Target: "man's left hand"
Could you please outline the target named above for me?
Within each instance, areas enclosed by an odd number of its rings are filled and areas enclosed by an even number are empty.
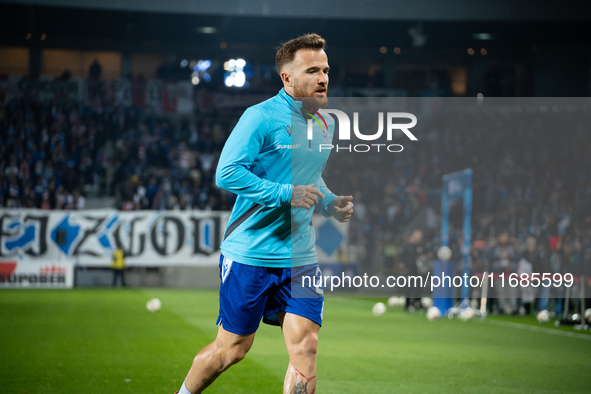
[[[353,197],[351,196],[338,196],[333,200],[332,213],[333,217],[337,220],[342,223],[347,222],[350,218],[353,212],[353,208],[354,204],[352,203]]]

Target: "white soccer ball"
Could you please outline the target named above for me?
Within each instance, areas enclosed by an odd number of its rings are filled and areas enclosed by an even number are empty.
[[[372,309],[372,314],[376,316],[380,316],[384,315],[387,309],[385,304],[381,302],[379,302],[375,304]]]
[[[464,309],[460,312],[459,316],[462,321],[468,321],[474,318],[476,314],[474,309],[469,307]]]
[[[402,307],[405,306],[406,302],[406,297],[402,296],[398,297],[398,306]]]
[[[452,253],[451,249],[447,246],[443,246],[439,248],[437,254],[438,259],[442,261],[447,261],[451,258],[452,254]]]
[[[429,309],[433,304],[433,300],[429,297],[424,297],[422,298],[421,299],[421,305],[424,307],[422,308]]]
[[[585,310],[584,314],[585,318],[587,321],[591,321],[591,308],[589,308]]]
[[[393,296],[389,298],[387,302],[388,306],[393,308],[399,306],[399,301],[397,296]]]
[[[439,319],[441,316],[442,315],[440,309],[434,306],[433,306],[429,308],[426,315],[428,320],[433,321]]]
[[[543,310],[539,312],[536,317],[539,323],[542,324],[548,323],[550,320],[550,315],[548,311],[547,310]]]
[[[161,302],[160,300],[156,298],[152,298],[147,302],[146,307],[150,312],[156,312],[160,310],[161,308]]]
[[[458,307],[452,307],[448,309],[447,313],[447,317],[451,319],[459,315],[461,311],[462,310]]]
[[[393,296],[389,298],[387,302],[388,306],[392,308],[404,306],[406,301],[405,297],[401,296],[402,297],[397,296]]]

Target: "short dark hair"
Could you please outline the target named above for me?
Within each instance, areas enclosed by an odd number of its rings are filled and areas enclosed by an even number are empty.
[[[314,33],[309,33],[283,43],[278,49],[276,55],[276,62],[277,72],[280,73],[285,64],[291,63],[294,59],[297,51],[302,49],[323,50],[325,47],[326,42],[322,37]]]

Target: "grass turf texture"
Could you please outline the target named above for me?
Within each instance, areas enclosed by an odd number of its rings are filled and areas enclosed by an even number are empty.
[[[214,338],[217,328],[214,324],[217,314],[217,291],[153,289],[147,290],[76,289],[72,290],[0,290],[0,332],[3,338],[0,354],[0,392],[5,393],[171,393],[178,390],[196,352]],[[590,392],[591,338],[571,337],[494,324],[494,320],[465,322],[445,319],[430,323],[422,314],[410,314],[391,309],[382,317],[371,316],[371,307],[378,300],[346,299],[326,299],[325,326],[321,329],[318,362],[318,393],[428,393],[443,392],[529,393]],[[220,377],[207,392],[212,393],[280,393],[287,362],[287,357],[280,329],[262,324],[252,349],[245,360]],[[161,298],[162,310],[157,313],[148,313],[144,304],[152,297]],[[517,323],[538,325],[534,317],[516,318]]]

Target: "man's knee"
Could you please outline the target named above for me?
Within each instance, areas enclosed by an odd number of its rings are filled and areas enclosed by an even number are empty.
[[[310,357],[308,356],[316,356],[317,352],[318,344],[318,336],[316,332],[311,332],[304,335],[299,342],[296,343],[291,346],[293,355]]]
[[[248,349],[242,346],[235,346],[228,351],[226,355],[225,361],[227,361],[225,363],[228,367],[237,363],[244,359],[248,350]]]
[[[250,349],[250,344],[241,343],[243,344],[236,344],[231,346],[225,347],[221,347],[219,350],[219,358],[221,365],[222,369],[225,370],[244,359],[247,353]]]

